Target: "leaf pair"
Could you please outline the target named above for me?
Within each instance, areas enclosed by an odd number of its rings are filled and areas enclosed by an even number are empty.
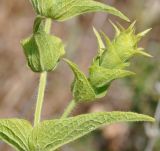
[[[145,121],[149,121],[153,123],[154,119],[148,116],[134,113],[130,112],[103,112],[101,113],[96,113],[80,115],[75,117],[45,121],[33,128],[29,122],[24,120],[18,119],[1,119],[0,122],[0,139],[5,142],[12,146],[12,147],[18,151],[51,151],[55,150],[60,147],[79,138],[100,127],[100,126],[112,124],[116,122],[120,122]]]
[[[116,9],[112,7],[93,0],[29,0],[31,1],[34,8],[38,15],[44,16],[50,18],[51,18],[54,20],[60,21],[64,21],[76,16],[86,13],[92,12],[96,12],[100,11],[109,13],[119,17],[127,21],[129,21],[129,19],[119,11]]]

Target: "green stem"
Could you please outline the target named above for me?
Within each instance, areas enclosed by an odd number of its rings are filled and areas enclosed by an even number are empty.
[[[43,104],[44,96],[45,89],[47,76],[47,72],[43,72],[42,74],[41,72],[40,78],[39,87],[37,101],[35,113],[34,126],[36,126],[40,121],[42,108]]]
[[[47,72],[42,72],[40,76],[40,80],[39,85],[38,94],[36,108],[34,116],[34,125],[35,127],[38,123],[39,125],[39,123],[41,119],[42,105],[43,107],[44,94],[46,85],[47,77]],[[52,20],[50,19],[46,19],[45,25],[44,29],[46,33],[50,33],[51,26]]]
[[[72,111],[76,105],[76,103],[74,99],[73,99],[67,107],[63,114],[61,118],[66,118]]]
[[[46,19],[45,23],[45,27],[44,28],[46,29],[44,29],[46,33],[48,33],[49,34],[51,29],[52,21],[49,17],[48,19]]]

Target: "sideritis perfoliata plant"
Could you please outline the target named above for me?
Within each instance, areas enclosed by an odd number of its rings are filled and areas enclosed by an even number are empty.
[[[79,69],[77,65],[71,61],[63,57],[65,53],[65,48],[61,39],[55,36],[50,34],[51,22],[54,21],[64,21],[76,16],[86,13],[101,11],[105,13],[109,13],[119,17],[129,22],[129,19],[118,10],[110,6],[91,0],[30,0],[31,3],[36,13],[36,17],[34,22],[32,35],[22,41],[21,44],[24,50],[28,66],[32,71],[40,74],[40,80],[37,101],[34,118],[34,123],[33,127],[29,121],[21,119],[0,119],[0,139],[8,144],[18,151],[53,151],[66,144],[75,140],[104,125],[108,125],[113,123],[120,122],[146,121],[153,122],[153,118],[148,116],[131,112],[105,112],[86,114],[73,117],[68,117],[72,110],[78,103],[95,101],[103,97],[107,94],[107,91],[113,80],[135,74],[132,72],[125,69],[130,65],[130,58],[137,54],[141,54],[150,57],[150,55],[144,52],[142,48],[138,48],[138,42],[148,33],[150,29],[147,30],[138,34],[135,33],[134,22],[126,29],[119,25],[117,25],[111,22],[115,30],[115,37],[111,41],[103,32],[99,33],[95,28],[94,32],[96,36],[99,47],[97,56],[93,60],[89,69],[88,77],[81,71]],[[73,98],[69,105],[60,119],[56,119],[44,121],[40,121],[42,107],[47,76],[47,73],[55,70],[61,60],[63,60],[69,65],[75,76],[75,78],[71,86]]]

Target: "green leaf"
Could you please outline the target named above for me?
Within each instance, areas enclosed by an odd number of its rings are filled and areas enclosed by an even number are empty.
[[[75,79],[72,86],[72,90],[74,97],[75,101],[80,102],[87,101],[91,101],[95,99],[95,93],[93,89],[85,75],[78,69],[77,65],[66,59],[64,59],[71,68],[74,73],[75,77]]]
[[[0,140],[4,141],[5,142],[11,146],[18,151],[31,151],[29,150],[28,141],[29,135],[31,134],[32,128],[31,124],[28,121],[20,119],[1,119],[0,122]]]
[[[102,87],[109,84],[112,81],[116,79],[121,78],[132,75],[135,73],[126,70],[116,69],[109,69],[101,67],[101,66],[94,65],[90,67],[90,71],[89,80],[92,86],[98,88],[98,87]]]
[[[55,150],[60,147],[81,137],[102,126],[112,124],[118,122],[123,122],[144,121],[149,121],[153,123],[154,119],[148,116],[140,114],[129,112],[104,112],[102,113],[96,113],[81,115],[74,117],[64,119],[54,120],[45,121],[40,124],[36,127],[34,128],[31,136],[29,140],[30,140],[30,151],[51,151]]]
[[[32,2],[32,4],[37,13],[38,14],[42,16],[48,17],[58,21],[64,21],[76,16],[86,13],[93,12],[97,12],[101,11],[102,12],[106,12],[112,14],[121,18],[127,21],[129,21],[129,19],[123,14],[119,11],[113,7],[91,0],[31,0]]]
[[[35,72],[52,71],[56,66],[61,56],[65,54],[64,46],[62,42],[58,37],[52,36],[44,32],[38,32],[34,34],[32,34],[34,35],[22,41],[22,44],[24,51],[26,57],[28,62],[28,66]]]

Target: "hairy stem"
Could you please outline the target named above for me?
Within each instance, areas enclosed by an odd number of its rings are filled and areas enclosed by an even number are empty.
[[[47,72],[42,72],[40,76],[40,80],[39,85],[38,94],[36,108],[34,116],[34,126],[35,126],[40,122],[42,109],[44,97],[45,88],[46,86],[47,76]],[[52,22],[51,19],[46,19],[45,25],[44,29],[46,33],[50,33],[51,25]]]
[[[37,101],[35,113],[34,126],[36,126],[40,121],[42,108],[43,104],[44,96],[45,89],[47,76],[47,72],[43,72],[42,74],[41,72],[40,78],[39,87]]]
[[[44,29],[46,33],[50,33],[52,22],[52,20],[50,19],[46,19],[45,26],[44,28],[46,29]]]
[[[74,99],[72,101],[71,100],[69,105],[68,105],[61,118],[66,118],[72,111],[76,105],[76,103]]]

